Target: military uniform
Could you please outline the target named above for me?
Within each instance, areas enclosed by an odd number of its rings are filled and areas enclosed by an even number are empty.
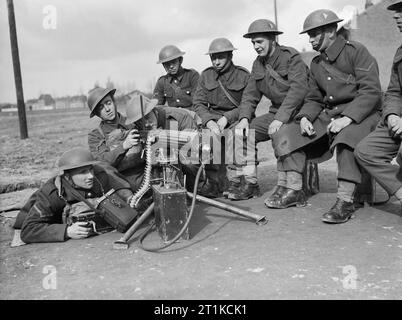
[[[143,169],[145,165],[145,160],[141,158],[141,150],[137,150],[134,152],[123,149],[123,143],[129,131],[136,128],[135,124],[126,124],[126,118],[119,113],[117,113],[114,121],[102,121],[97,128],[88,133],[88,142],[89,148],[92,154],[97,160],[106,162],[117,169],[130,183],[133,190],[137,190],[140,186],[143,176]]]
[[[309,90],[303,106],[295,118],[295,122],[284,126],[277,132],[274,146],[276,154],[280,159],[278,163],[278,171],[294,171],[302,173],[305,164],[306,156],[315,156],[320,157],[326,155],[325,159],[328,159],[328,150],[332,152],[337,145],[338,179],[352,182],[357,184],[361,182],[360,170],[354,158],[353,151],[359,141],[373,131],[379,120],[379,111],[381,107],[381,91],[377,63],[375,59],[362,44],[352,41],[347,41],[339,35],[334,43],[312,61],[309,82]],[[354,121],[337,134],[327,134],[327,125],[333,120],[344,116],[348,117]],[[301,135],[299,122],[304,116],[313,124],[316,134],[311,137]]]
[[[167,102],[168,107],[174,107],[191,109],[193,105],[193,96],[198,84],[199,77],[199,73],[194,69],[190,69],[180,68],[178,74],[173,76],[169,74],[160,77],[157,82],[153,94],[153,98],[158,100],[158,105],[163,105]]]
[[[383,107],[382,118],[375,131],[361,141],[358,145],[355,151],[355,155],[360,165],[366,169],[391,196],[402,187],[402,178],[400,174],[400,167],[391,164],[392,159],[398,155],[399,160],[401,155],[401,137],[391,137],[387,124],[387,117],[393,114],[402,118],[402,46],[397,49],[393,62],[390,82],[385,97]]]
[[[118,113],[114,122],[101,121],[99,127],[91,131],[88,136],[88,142],[90,150],[96,160],[104,161],[114,167],[129,181],[131,186],[134,191],[138,190],[142,182],[143,178],[145,164],[145,160],[142,156],[142,148],[133,148],[135,151],[124,150],[123,143],[128,132],[133,129],[144,130],[141,123],[137,126],[133,123],[129,124],[125,124],[127,118]],[[178,108],[164,107],[155,107],[155,111],[157,115],[157,127],[163,129],[170,129],[170,121],[177,121],[178,130],[193,129],[197,129],[197,126],[193,119],[186,110],[182,110]]]
[[[209,121],[217,121],[224,116],[228,121],[227,128],[231,128],[238,122],[239,111],[238,107],[227,96],[219,83],[219,80],[234,101],[240,104],[244,90],[248,82],[250,74],[247,69],[237,66],[231,62],[222,73],[218,73],[214,67],[209,67],[202,72],[199,83],[194,98],[194,107],[195,111],[202,121],[204,128]],[[221,191],[223,191],[222,179],[226,178],[225,153],[225,142],[223,138],[222,140],[220,157],[221,165],[215,164],[210,164],[206,165],[206,173],[207,177],[221,186]],[[213,155],[216,156],[216,150]]]
[[[250,130],[254,130],[255,134],[255,141],[253,135],[249,135],[249,141],[246,146],[248,155],[247,159],[237,158],[239,162],[252,166],[256,166],[256,156],[255,146],[260,142],[269,140],[268,129],[273,120],[277,120],[287,124],[290,121],[302,104],[308,89],[307,81],[308,77],[308,68],[302,60],[300,54],[293,48],[278,45],[275,50],[272,56],[265,58],[257,57],[253,65],[251,76],[244,92],[240,108],[239,120],[245,118],[249,120],[250,124]],[[267,114],[255,118],[255,110],[263,95],[266,96],[272,103]],[[256,180],[256,171],[249,174]],[[279,135],[276,133],[273,139]],[[273,69],[274,73],[269,70]]]
[[[18,215],[14,227],[16,229],[21,229],[21,238],[25,243],[44,242],[60,242],[68,240],[67,233],[67,226],[63,221],[63,212],[67,204],[71,204],[79,202],[69,191],[64,188],[62,180],[59,175],[47,181],[44,185],[31,196]],[[103,167],[98,165],[94,165],[94,182],[93,186],[90,190],[76,189],[82,196],[89,199],[101,197],[106,192],[113,188],[123,200],[127,201],[132,194],[129,183],[116,174],[112,174]]]

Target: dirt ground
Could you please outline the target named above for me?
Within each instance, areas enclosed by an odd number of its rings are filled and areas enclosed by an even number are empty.
[[[138,246],[138,237],[145,227],[138,231],[130,241],[130,248],[125,251],[113,251],[113,242],[121,237],[120,233],[114,232],[78,241],[70,240],[64,243],[37,244],[11,248],[12,226],[17,211],[0,213],[0,299],[150,299],[154,300],[177,299],[215,300],[232,299],[402,299],[402,219],[400,205],[393,199],[385,205],[360,208],[351,221],[342,225],[328,225],[321,222],[321,215],[334,203],[336,188],[335,162],[332,160],[320,166],[320,193],[310,198],[307,207],[284,210],[270,210],[264,207],[263,200],[271,191],[276,181],[275,167],[268,142],[260,150],[260,157],[266,160],[259,166],[259,183],[264,194],[261,198],[234,203],[239,207],[267,217],[269,223],[258,227],[254,222],[210,206],[198,203],[190,227],[191,239],[175,244],[160,254],[142,251]],[[69,128],[67,114],[52,114],[54,128],[47,129],[40,114],[32,116],[30,139],[23,142],[19,141],[16,118],[0,116],[1,151],[0,160],[2,190],[22,190],[0,194],[0,209],[25,201],[35,189],[29,188],[29,180],[35,186],[55,172],[54,161],[66,145],[70,147],[77,141],[85,145],[87,128],[91,125],[85,117],[86,112],[77,110],[74,114],[74,126],[83,125],[80,132]],[[146,239],[146,245],[160,244],[161,240],[155,232]],[[66,123],[62,131],[59,122]],[[64,136],[66,130],[71,139]]]

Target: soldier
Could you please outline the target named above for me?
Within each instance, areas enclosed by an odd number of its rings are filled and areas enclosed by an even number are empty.
[[[199,73],[193,69],[187,69],[182,67],[184,53],[177,47],[173,45],[167,45],[160,50],[158,64],[162,64],[167,74],[159,78],[154,89],[153,98],[158,99],[158,105],[164,105],[166,102],[168,106],[173,107],[186,108],[184,109],[192,110],[193,102],[193,98],[197,85],[199,77]]]
[[[88,106],[90,110],[90,117],[98,116],[101,120],[99,126],[88,133],[88,143],[90,151],[97,160],[106,162],[117,169],[129,182],[133,190],[137,190],[140,186],[142,181],[145,163],[141,156],[141,151],[138,147],[139,143],[139,136],[138,131],[134,123],[126,123],[126,117],[119,113],[115,104],[114,97],[116,89],[107,89],[98,87],[89,92],[88,99]],[[148,102],[149,104],[156,105],[157,101],[153,100]]]
[[[323,159],[331,158],[335,148],[338,168],[338,190],[336,202],[330,210],[323,215],[323,221],[327,223],[343,223],[349,220],[355,210],[353,199],[354,192],[357,184],[361,183],[361,173],[353,153],[355,146],[374,129],[378,122],[381,105],[381,92],[377,62],[363,45],[354,41],[347,41],[341,36],[337,35],[337,23],[341,21],[333,11],[321,9],[313,12],[305,19],[303,33],[307,33],[310,38],[310,42],[314,50],[318,51],[320,55],[314,58],[311,63],[309,82],[309,90],[303,106],[296,116],[296,121],[282,128],[282,135],[277,138],[276,152],[279,157],[279,171],[293,171],[299,184],[295,190],[289,190],[275,200],[265,203],[269,208],[284,208],[294,205],[303,205],[305,201],[303,192],[301,188],[302,174],[306,161],[306,157],[315,157]],[[293,155],[293,159],[288,158]]]
[[[63,174],[54,177],[49,180],[38,190],[31,196],[18,215],[14,227],[16,229],[21,229],[21,238],[24,243],[45,242],[61,242],[70,239],[80,239],[88,237],[92,229],[86,226],[87,222],[78,222],[68,225],[63,220],[63,213],[66,207],[81,202],[65,184],[68,184],[78,193],[85,198],[90,199],[101,197],[112,188],[116,190],[119,196],[125,201],[129,202],[133,194],[127,181],[115,174],[110,173],[94,159],[89,151],[84,148],[78,147],[65,152],[59,159],[58,165]]]
[[[211,198],[216,198],[225,188],[224,182],[226,178],[225,151],[225,144],[221,135],[226,128],[231,128],[237,124],[239,113],[238,107],[242,97],[243,91],[247,84],[249,77],[249,72],[245,68],[234,65],[232,60],[233,56],[233,51],[237,50],[229,40],[225,38],[217,38],[212,41],[206,54],[211,58],[212,66],[203,71],[194,98],[194,105],[195,111],[202,121],[202,125],[210,130],[218,137],[221,144],[220,150],[214,150],[214,158],[220,160],[220,164],[208,164],[205,169],[207,178],[204,184],[199,191],[199,194]],[[236,169],[232,165],[228,165],[229,189],[236,187],[241,181],[235,176]]]
[[[241,133],[245,130],[248,141],[243,152],[247,152],[247,159],[241,157],[241,152],[236,152],[236,160],[243,165],[244,183],[229,196],[233,200],[243,200],[260,195],[257,177],[256,146],[258,142],[267,141],[276,137],[280,128],[291,120],[296,111],[302,104],[308,88],[307,79],[308,69],[302,60],[300,54],[293,48],[279,45],[276,40],[276,36],[283,33],[278,31],[274,23],[265,19],[260,19],[255,21],[249,26],[248,33],[243,36],[250,39],[258,56],[254,62],[250,78],[244,92],[240,107],[239,122],[236,129]],[[291,188],[295,182],[291,173],[279,172],[277,186],[268,201],[286,189],[286,187]],[[255,110],[264,95],[271,101],[269,112],[255,119]]]
[[[368,136],[359,143],[355,150],[355,155],[360,165],[365,168],[389,194],[397,197],[402,202],[402,178],[400,174],[400,167],[390,163],[397,156],[398,162],[401,166],[402,113],[402,46],[397,49],[392,66],[390,82],[385,97],[383,107],[382,118],[376,129]],[[394,1],[387,9],[395,12],[393,16],[396,22],[400,32],[402,32],[402,1]]]

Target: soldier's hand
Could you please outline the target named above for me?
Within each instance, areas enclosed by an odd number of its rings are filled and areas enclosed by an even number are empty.
[[[268,129],[268,135],[272,135],[278,131],[279,131],[279,130],[283,124],[284,123],[278,120],[273,120]]]
[[[221,133],[223,132],[228,123],[228,119],[224,116],[222,116],[217,122],[217,124],[219,128]]]
[[[396,122],[394,126],[391,129],[392,133],[394,138],[400,138],[402,133],[402,118],[399,118]]]
[[[139,134],[137,129],[134,129],[130,131],[125,140],[123,143],[123,147],[126,151],[127,150],[139,144],[140,138],[140,134]]]
[[[80,239],[87,238],[89,235],[92,228],[90,228],[86,227],[87,223],[88,222],[77,222],[71,225],[72,226],[67,227],[67,236],[72,239]]]
[[[303,135],[311,136],[316,134],[313,124],[305,117],[303,117],[300,122],[301,132],[302,136]]]
[[[206,127],[212,131],[215,135],[220,135],[221,133],[220,129],[218,125],[215,121],[211,120],[207,122]]]
[[[401,126],[400,121],[401,123],[401,118],[394,114],[392,114],[387,117],[388,130],[389,128],[390,132],[390,133],[394,138],[397,134],[398,130],[400,130]]]
[[[332,120],[330,124],[327,127],[327,131],[336,134],[340,132],[340,131],[352,123],[352,119],[351,119],[348,117],[345,116],[340,118]]]
[[[247,138],[249,131],[249,122],[247,118],[244,118],[236,125],[235,130],[235,134],[238,135],[243,136],[244,134]]]

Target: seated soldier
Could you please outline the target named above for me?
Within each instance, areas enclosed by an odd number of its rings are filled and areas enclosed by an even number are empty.
[[[145,163],[141,156],[141,148],[139,148],[139,135],[134,123],[126,123],[126,118],[118,112],[114,99],[115,89],[106,89],[98,87],[89,92],[88,99],[88,106],[90,110],[90,117],[96,116],[101,119],[99,126],[88,133],[88,142],[89,148],[92,154],[97,160],[106,162],[117,169],[128,181],[134,191],[138,190],[142,182]],[[150,103],[156,104],[156,100],[152,100]]]
[[[101,197],[111,189],[115,189],[122,200],[129,202],[133,194],[127,181],[120,177],[118,173],[107,170],[96,161],[88,150],[78,147],[65,152],[58,161],[58,165],[62,173],[50,179],[38,190],[31,196],[18,215],[14,227],[16,229],[21,229],[21,238],[24,243],[47,242],[61,242],[71,239],[82,239],[87,237],[92,234],[87,222],[76,222],[70,225],[64,221],[63,216],[67,209],[80,201],[77,196],[73,194],[73,190],[78,193],[83,197],[90,199]],[[132,214],[137,214],[134,210]]]
[[[192,111],[193,103],[193,98],[197,85],[199,77],[199,73],[193,69],[187,69],[182,67],[184,53],[177,47],[173,45],[167,45],[160,50],[158,64],[162,64],[167,74],[162,76],[158,80],[154,89],[153,98],[158,99],[158,105],[164,105],[166,102],[169,107],[185,108]]]
[[[239,123],[236,129],[241,135],[245,131],[247,142],[242,150],[236,152],[237,163],[243,165],[244,183],[228,197],[233,200],[245,200],[259,195],[259,189],[257,175],[257,156],[256,147],[259,142],[273,140],[273,148],[276,153],[275,137],[280,135],[280,128],[291,121],[294,115],[301,106],[308,90],[308,69],[298,52],[293,48],[279,45],[276,37],[282,33],[271,20],[259,19],[250,24],[248,31],[243,37],[251,39],[251,43],[258,55],[254,62],[249,81],[244,91],[241,103],[239,107]],[[294,188],[294,175],[290,172],[283,172],[279,171],[277,185],[271,196],[266,201],[272,200],[289,188]],[[256,118],[255,112],[258,104],[264,95],[272,102],[268,112]]]
[[[231,163],[226,162],[225,147],[231,146],[231,140],[226,141],[221,135],[223,134],[225,129],[231,129],[237,124],[239,113],[238,107],[249,78],[249,72],[244,68],[233,63],[233,50],[236,50],[230,41],[225,38],[217,38],[212,41],[209,47],[208,54],[212,63],[212,66],[203,71],[194,98],[194,107],[197,114],[202,119],[202,125],[210,130],[217,137],[220,144],[220,150],[214,150],[214,164],[207,164],[205,168],[207,179],[198,192],[205,197],[214,198],[219,196],[220,192],[226,192],[229,194],[231,190],[240,186],[240,178],[237,173],[237,169],[230,158]],[[224,181],[229,180],[229,186],[227,191]]]
[[[144,102],[141,108],[141,96],[134,96],[129,102],[126,109],[127,116],[126,123],[133,125],[141,132],[152,129],[172,130],[181,131],[197,131],[197,123],[187,110],[179,108],[162,106],[157,106],[144,97],[142,97]],[[190,192],[192,190],[194,181],[199,166],[192,163],[191,159],[178,158],[184,162],[181,168],[183,174],[187,175],[186,186]],[[140,152],[143,153],[143,147],[140,145]],[[172,141],[172,146],[176,141]]]
[[[362,180],[360,168],[354,156],[354,147],[374,129],[379,120],[379,111],[381,107],[381,89],[377,62],[364,45],[355,41],[347,41],[341,36],[337,35],[337,23],[341,21],[333,11],[321,9],[313,12],[307,17],[304,23],[304,30],[300,33],[307,33],[314,50],[318,51],[320,55],[314,58],[311,63],[309,82],[309,90],[302,107],[296,116],[295,121],[281,128],[280,135],[276,140],[276,152],[279,157],[278,170],[284,172],[292,172],[295,180],[294,188],[265,203],[268,207],[281,209],[293,206],[305,205],[305,198],[302,188],[302,174],[307,158],[315,158],[328,159],[336,152],[338,175],[338,190],[336,202],[323,216],[322,222],[335,224],[347,222],[356,210],[354,204],[354,195],[356,187]]]
[[[394,195],[402,204],[402,178],[400,166],[402,165],[401,161],[402,149],[401,143],[402,135],[402,45],[397,50],[395,55],[391,72],[391,79],[384,99],[382,117],[376,129],[359,143],[355,150],[355,156],[360,165],[370,173],[383,188],[387,191],[390,196]],[[394,11],[394,18],[398,27],[400,32],[402,32],[402,1],[395,1],[386,9]],[[390,162],[395,158],[395,156],[399,165],[394,165]]]

